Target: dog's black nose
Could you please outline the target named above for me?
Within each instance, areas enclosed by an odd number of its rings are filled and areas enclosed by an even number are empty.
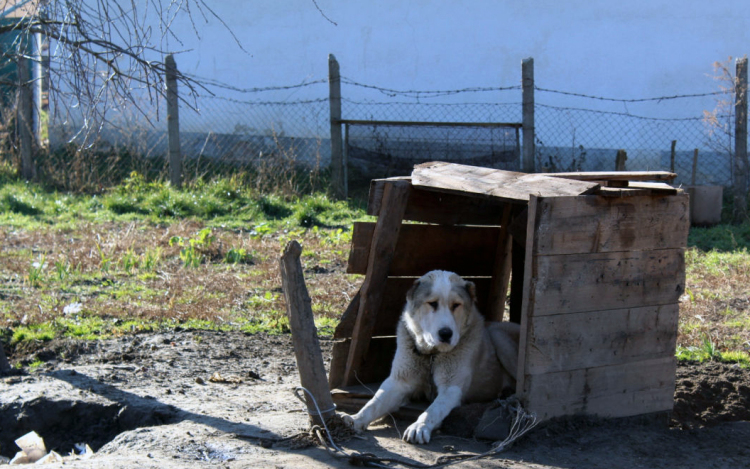
[[[445,328],[441,328],[438,332],[438,335],[440,339],[440,341],[445,343],[449,343],[452,337],[453,333],[453,332],[450,328],[446,327],[443,327]]]

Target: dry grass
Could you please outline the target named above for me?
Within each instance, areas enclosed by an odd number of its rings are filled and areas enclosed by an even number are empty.
[[[336,319],[346,307],[361,280],[344,273],[348,246],[348,237],[333,236],[330,230],[301,230],[292,234],[280,232],[263,236],[252,236],[249,232],[212,230],[215,241],[209,246],[198,246],[196,250],[203,260],[198,267],[187,267],[180,257],[181,247],[169,241],[175,238],[196,239],[203,226],[200,222],[184,221],[166,226],[156,226],[145,222],[85,224],[72,231],[48,230],[29,231],[0,228],[0,275],[5,285],[0,291],[0,327],[12,328],[51,321],[63,315],[64,307],[80,302],[82,314],[110,319],[114,318],[185,324],[206,320],[221,326],[241,328],[249,324],[262,325],[269,329],[284,330],[286,323],[278,260],[282,247],[288,239],[297,238],[304,247],[302,258],[307,283],[318,318]],[[232,249],[247,253],[245,262],[227,263],[224,256]],[[150,254],[152,263],[145,263]]]
[[[706,339],[711,340],[722,351],[739,351],[750,352],[750,254],[743,250],[722,253],[714,251],[706,252],[695,249],[689,249],[686,256],[687,272],[686,292],[681,299],[678,344],[685,347],[700,347]]]

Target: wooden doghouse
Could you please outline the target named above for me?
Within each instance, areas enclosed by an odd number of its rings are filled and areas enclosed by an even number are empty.
[[[614,417],[672,410],[675,381],[675,348],[678,318],[678,300],[685,286],[684,252],[689,224],[688,195],[660,181],[671,180],[675,174],[658,172],[527,174],[443,163],[429,163],[416,167],[411,177],[372,181],[368,213],[378,216],[376,223],[355,223],[348,272],[366,275],[362,287],[343,316],[336,332],[329,382],[339,409],[354,410],[364,404],[387,376],[395,348],[395,330],[408,290],[414,279],[435,268],[453,271],[477,283],[480,310],[488,320],[511,320],[521,324],[517,392],[527,408],[543,419],[580,413]],[[510,309],[506,310],[505,298],[510,295]]]

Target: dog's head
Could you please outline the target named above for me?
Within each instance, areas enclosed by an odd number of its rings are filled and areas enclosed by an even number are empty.
[[[453,349],[457,345],[474,309],[476,295],[474,283],[463,279],[455,273],[436,270],[428,273],[416,281],[407,294],[407,302],[403,316],[406,325],[415,339],[417,349],[422,353],[447,352]]]

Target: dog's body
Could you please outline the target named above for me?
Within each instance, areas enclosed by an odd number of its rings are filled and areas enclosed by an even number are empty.
[[[426,397],[433,402],[406,431],[403,438],[411,443],[428,443],[433,430],[438,427],[451,410],[465,401],[480,402],[498,398],[504,387],[515,385],[517,363],[519,326],[511,323],[485,323],[475,304],[475,288],[473,283],[464,280],[456,274],[443,271],[432,271],[417,280],[407,295],[407,302],[397,329],[397,348],[390,375],[370,401],[355,415],[346,417],[357,431],[364,430],[373,421],[397,409],[411,397]]]

